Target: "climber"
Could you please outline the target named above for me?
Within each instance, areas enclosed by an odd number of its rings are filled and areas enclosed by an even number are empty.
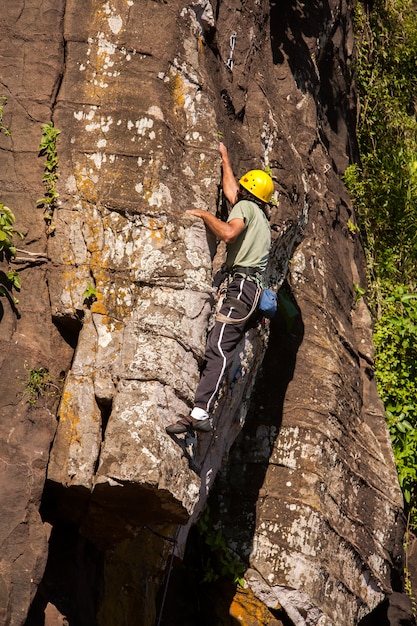
[[[244,333],[257,316],[259,300],[262,286],[262,277],[267,265],[271,241],[271,234],[266,210],[274,189],[273,181],[267,173],[261,170],[251,170],[241,177],[238,185],[233,173],[226,146],[220,142],[219,149],[222,159],[222,183],[224,195],[233,206],[226,223],[205,210],[191,209],[186,212],[201,219],[215,236],[226,243],[227,251],[225,266],[229,281],[225,297],[213,327],[208,336],[205,354],[205,362],[195,396],[194,407],[189,415],[183,417],[166,427],[167,434],[177,434],[194,431],[205,432],[212,431],[210,412],[218,394],[223,377],[233,358],[235,350]]]

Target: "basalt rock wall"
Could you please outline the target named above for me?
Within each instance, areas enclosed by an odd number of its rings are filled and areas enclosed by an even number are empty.
[[[353,57],[352,8],[347,2],[278,3],[261,0],[197,0],[190,2],[143,0],[31,2],[21,0],[3,9],[0,49],[3,105],[1,141],[1,201],[15,211],[17,227],[25,236],[13,267],[20,268],[22,287],[17,305],[3,296],[0,329],[1,443],[0,618],[11,626],[68,623],[72,625],[154,624],[161,611],[161,586],[173,557],[183,558],[190,526],[198,519],[216,480],[218,519],[245,565],[247,591],[266,615],[280,610],[294,625],[352,626],[387,601],[401,567],[402,503],[383,413],[374,382],[370,315],[357,290],[365,287],[363,253],[350,203],[340,177],[355,157],[356,102],[352,70]],[[199,221],[184,212],[193,207],[224,215],[218,140],[227,145],[236,175],[254,167],[268,167],[276,180],[276,203],[271,210],[273,242],[267,280],[291,301],[275,320],[249,329],[227,376],[215,411],[215,434],[177,443],[166,435],[165,426],[192,406],[215,296],[211,277],[225,253]],[[58,130],[58,200],[46,222],[37,200],[43,193],[44,155],[38,156],[42,125],[51,121]],[[30,394],[34,373],[48,372],[47,382]]]

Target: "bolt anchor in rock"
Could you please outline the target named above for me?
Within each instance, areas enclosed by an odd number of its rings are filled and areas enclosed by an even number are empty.
[[[233,69],[234,63],[234,54],[237,34],[234,32],[230,37],[230,50],[229,57],[226,64],[230,71],[234,70]]]

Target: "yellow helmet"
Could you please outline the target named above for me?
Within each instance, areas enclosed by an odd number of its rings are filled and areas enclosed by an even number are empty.
[[[266,203],[270,202],[274,189],[274,185],[271,177],[263,170],[250,170],[240,178],[239,184],[257,198]]]

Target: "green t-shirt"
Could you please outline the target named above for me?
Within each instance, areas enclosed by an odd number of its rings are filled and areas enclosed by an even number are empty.
[[[268,220],[265,214],[255,203],[248,200],[240,200],[232,209],[228,217],[228,222],[236,218],[244,219],[245,224],[245,228],[233,243],[227,245],[227,253],[226,265],[229,270],[234,266],[253,267],[259,267],[262,271],[266,270],[271,242],[271,232]]]

